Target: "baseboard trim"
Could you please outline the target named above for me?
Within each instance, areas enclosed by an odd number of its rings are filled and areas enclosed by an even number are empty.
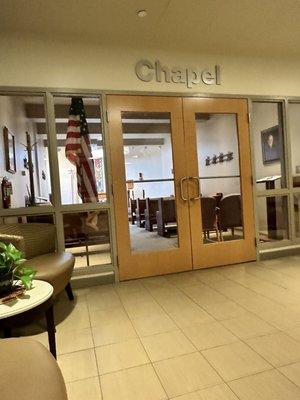
[[[110,271],[110,272],[94,274],[90,274],[84,275],[73,276],[71,280],[72,286],[75,289],[85,288],[88,287],[101,285],[115,283],[115,276],[114,271]]]
[[[296,255],[300,255],[300,245],[295,245],[291,246],[287,246],[278,248],[267,249],[259,251],[259,259],[261,260],[265,260],[278,258],[283,257]]]

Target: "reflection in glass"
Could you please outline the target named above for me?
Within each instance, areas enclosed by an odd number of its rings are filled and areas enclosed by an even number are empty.
[[[33,215],[31,216],[3,217],[0,226],[0,241],[8,241],[14,244],[18,249],[22,251],[24,258],[29,259],[36,256],[53,252],[56,250],[56,228],[53,222],[53,215]]]
[[[129,226],[132,251],[155,251],[167,249],[178,246],[173,164],[170,117],[169,113],[122,112],[122,120],[126,181],[126,185],[128,204]]]
[[[101,119],[100,112],[100,103],[98,98],[55,97],[55,116],[58,150],[58,156],[61,194],[62,204],[94,203],[99,202],[103,202],[107,201],[106,192],[104,162]]]
[[[292,167],[293,187],[300,187],[300,155],[299,151],[300,145],[300,136],[299,132],[300,116],[300,104],[292,103],[288,107],[289,123],[291,139],[291,149]]]
[[[287,200],[287,196],[272,196],[270,197],[261,197],[257,199],[257,211],[259,227],[259,239],[261,243],[267,242],[278,241],[288,239],[288,223]]]
[[[0,158],[0,173],[2,190],[0,195],[1,203],[0,208],[14,208],[39,205],[44,204],[50,204],[51,198],[51,188],[48,151],[47,143],[44,103],[43,97],[33,96],[4,96],[0,95],[0,106],[1,112],[0,119],[2,131],[0,135],[0,144],[2,156]],[[5,176],[8,181],[2,182]]]
[[[257,181],[257,190],[259,191],[282,188],[286,187],[285,174],[284,149],[284,144],[282,124],[282,103],[264,102],[253,102],[253,110],[251,119],[254,141],[254,155]]]
[[[65,243],[65,248],[75,256],[75,268],[80,268],[88,266],[93,266],[107,264],[111,264],[110,240],[108,215],[107,211],[96,212],[71,213],[65,214],[63,216]]]
[[[295,235],[298,239],[300,236],[300,194],[294,194],[294,212],[295,230]]]
[[[196,113],[196,122],[197,146],[199,176],[201,195],[200,201],[201,203],[203,242],[207,244],[222,241],[234,240],[243,238],[243,220],[241,202],[240,173],[238,139],[236,118],[236,114],[212,114]]]

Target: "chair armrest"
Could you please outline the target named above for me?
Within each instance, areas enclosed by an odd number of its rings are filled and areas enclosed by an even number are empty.
[[[41,344],[34,340],[26,338],[13,338],[11,339],[2,339],[0,343],[0,376],[1,400],[10,400],[14,399],[31,400],[67,400],[67,395],[66,388],[62,374],[56,361],[46,348]]]

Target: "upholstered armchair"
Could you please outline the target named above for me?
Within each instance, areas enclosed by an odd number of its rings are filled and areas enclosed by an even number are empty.
[[[14,244],[23,254],[27,264],[37,271],[36,279],[47,281],[54,287],[54,296],[65,290],[70,300],[74,300],[70,281],[74,267],[75,259],[71,253],[65,252],[60,253],[55,251],[56,245],[55,225],[47,223],[11,223],[6,224],[0,224],[0,241]]]
[[[49,351],[40,342],[27,338],[13,338],[9,339],[0,339],[0,376],[1,400],[11,400],[15,399],[30,400],[67,400],[67,395],[66,388],[62,374],[56,361]]]

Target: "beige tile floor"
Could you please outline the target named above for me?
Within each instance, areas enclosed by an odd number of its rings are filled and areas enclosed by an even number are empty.
[[[161,400],[166,399],[189,400],[300,400],[300,256],[280,259],[164,276],[77,290],[74,304],[70,303],[63,294],[56,305],[58,361],[66,382],[70,400]],[[25,328],[27,333],[47,346],[47,337],[41,324]]]

